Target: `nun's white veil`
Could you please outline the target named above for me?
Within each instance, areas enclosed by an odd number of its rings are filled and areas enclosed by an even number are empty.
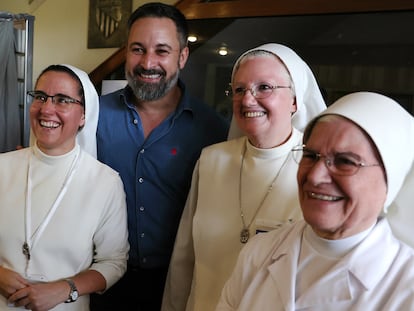
[[[63,66],[67,67],[73,71],[77,75],[81,82],[84,91],[85,101],[85,124],[83,128],[78,132],[77,137],[77,141],[80,145],[82,149],[90,154],[96,158],[97,156],[96,138],[96,134],[99,112],[99,98],[95,88],[90,79],[88,75],[83,71],[71,65],[63,64]]]
[[[326,108],[326,105],[323,98],[316,80],[310,68],[293,50],[283,45],[274,43],[268,43],[247,51],[240,56],[233,67],[232,78],[232,82],[236,71],[240,62],[245,56],[253,51],[260,50],[271,52],[280,58],[287,68],[293,81],[296,95],[297,110],[292,117],[292,125],[298,130],[303,131],[308,122],[316,116]],[[244,135],[237,125],[236,121],[232,118],[228,139],[239,137]]]

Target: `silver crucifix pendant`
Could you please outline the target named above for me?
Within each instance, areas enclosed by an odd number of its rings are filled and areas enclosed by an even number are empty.
[[[22,247],[22,251],[25,256],[26,256],[27,260],[30,260],[30,251],[29,246],[27,242],[24,242],[23,246]]]
[[[249,230],[247,228],[243,228],[240,233],[240,242],[244,244],[245,242],[246,244],[249,239]]]

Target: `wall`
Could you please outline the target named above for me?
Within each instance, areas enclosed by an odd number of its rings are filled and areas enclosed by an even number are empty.
[[[7,11],[15,14],[22,13],[26,13],[35,16],[34,29],[33,74],[33,80],[35,80],[43,68],[51,64],[64,63],[70,64],[76,66],[89,73],[91,71],[116,51],[118,48],[87,49],[88,18],[89,10],[89,1],[81,0],[34,0],[30,6],[27,0],[1,0],[0,11]],[[133,10],[139,6],[150,1],[136,0],[132,0],[132,6]],[[169,0],[162,0],[163,3],[173,4],[177,1]]]

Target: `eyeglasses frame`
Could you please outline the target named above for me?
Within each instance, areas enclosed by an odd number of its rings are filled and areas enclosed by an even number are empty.
[[[232,86],[230,82],[229,84],[230,90],[226,90],[225,93],[226,96],[232,96],[233,100],[240,100],[245,96],[247,91],[251,91],[250,92],[255,99],[264,99],[272,95],[274,90],[288,88],[292,89],[292,86],[281,86],[268,84],[267,86],[269,86],[271,91],[266,96],[262,97],[257,97],[257,93],[254,89],[258,90],[256,88],[265,83],[254,85],[249,88],[242,88],[242,94],[236,96],[240,96],[241,97],[236,99],[234,98],[235,96],[233,91],[232,90]]]
[[[298,162],[297,156],[294,156],[295,152],[301,152],[302,154],[305,149],[309,152],[314,153],[317,159],[312,165],[308,165],[304,166],[310,168],[317,164],[318,160],[324,159],[324,163],[328,170],[333,174],[339,176],[352,176],[356,174],[360,169],[360,168],[377,167],[377,166],[382,167],[382,164],[379,163],[369,164],[362,162],[355,163],[355,171],[351,172],[350,174],[342,172],[336,169],[335,162],[334,160],[335,156],[324,155],[311,149],[306,148],[306,143],[298,146],[293,147],[291,151],[293,156],[293,158],[298,165],[303,165],[302,160],[302,156]]]
[[[60,97],[64,98],[69,101],[64,104],[70,106],[68,105],[74,104],[78,104],[84,107],[84,104],[79,100],[73,98],[67,95],[58,93],[54,95],[50,95],[42,91],[32,90],[34,91],[27,91],[27,95],[31,96],[33,98],[31,102],[38,102],[44,104],[47,102],[48,98],[51,98],[52,103],[56,106],[55,97]],[[38,96],[38,95],[46,97],[46,101],[40,101],[34,97]]]

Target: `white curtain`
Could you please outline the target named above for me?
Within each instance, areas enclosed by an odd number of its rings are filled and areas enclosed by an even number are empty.
[[[13,23],[13,18],[9,17],[0,17],[0,152],[15,150],[18,145],[21,145],[21,128],[19,110],[18,82],[17,77],[17,68],[15,50],[14,28]]]

